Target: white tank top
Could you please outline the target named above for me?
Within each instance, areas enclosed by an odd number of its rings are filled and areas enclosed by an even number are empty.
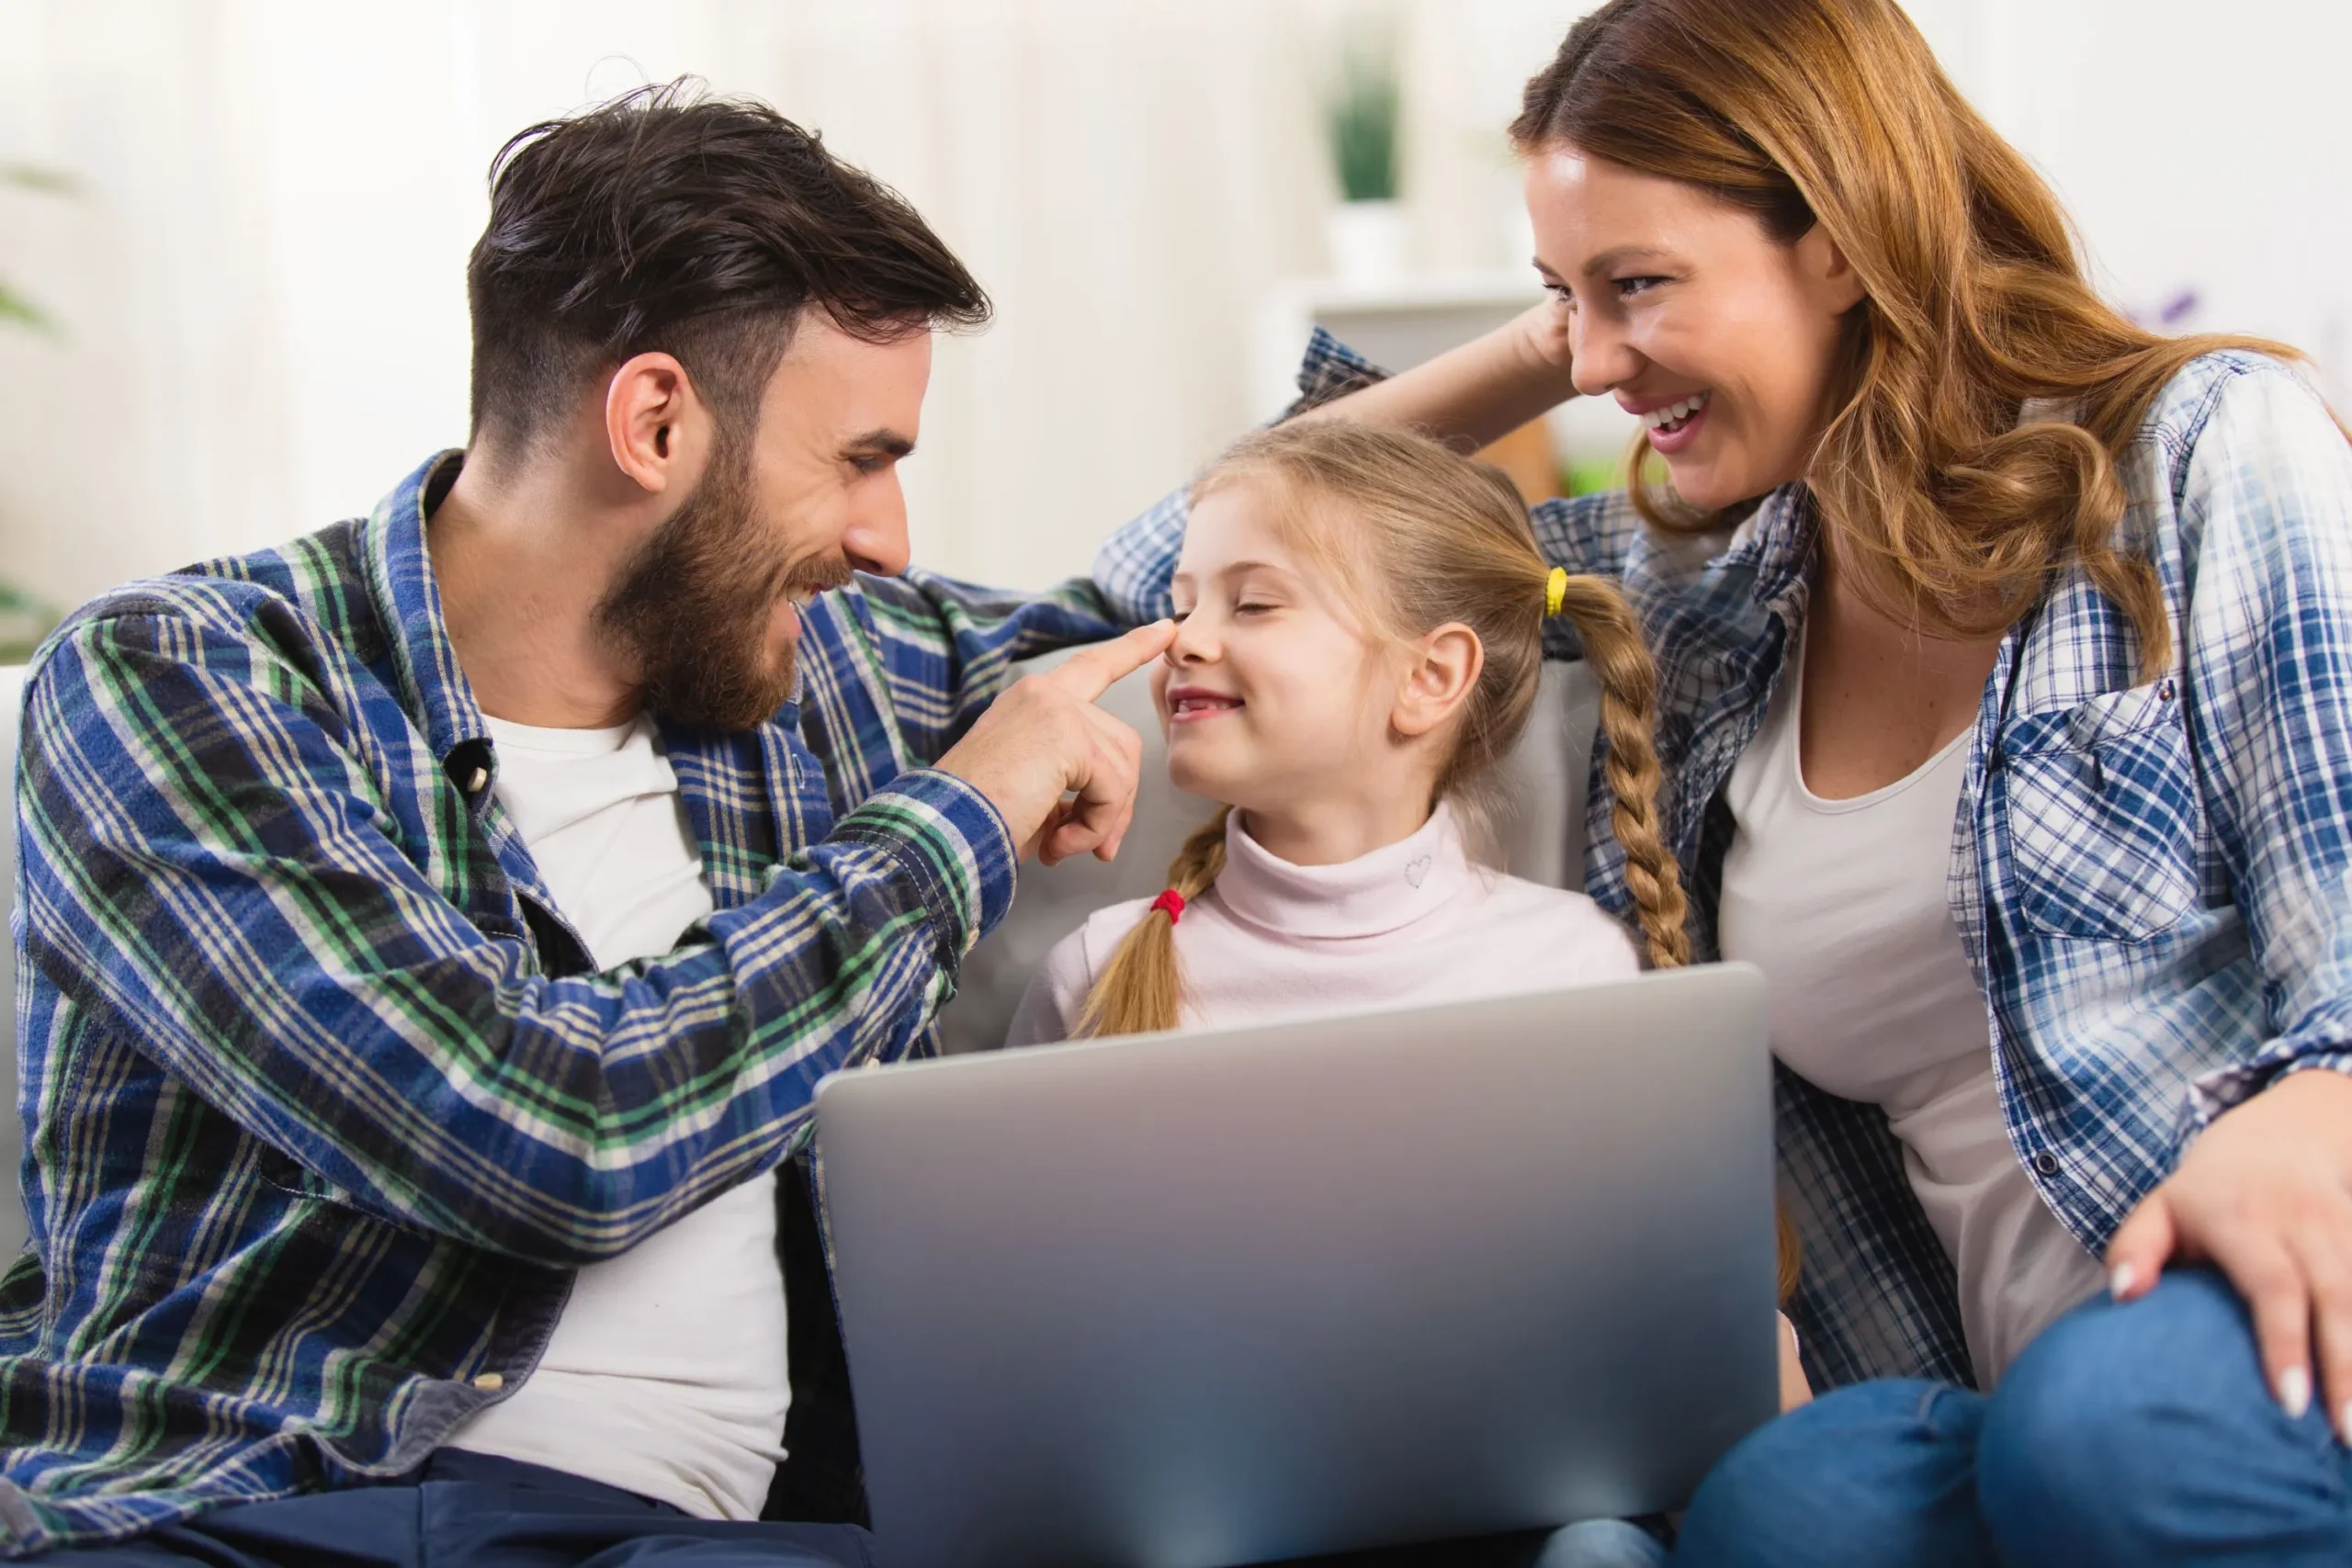
[[[1980,1386],[1989,1389],[2027,1343],[2052,1320],[2101,1288],[2101,1269],[2041,1201],[2008,1141],[1997,1098],[1986,1008],[1951,915],[1946,882],[1972,731],[1965,731],[1910,775],[1860,797],[1826,801],[1805,788],[1800,762],[1802,645],[1759,732],[1735,767],[1727,790],[1737,829],[1724,866],[1719,930],[1724,957],[1755,964],[1768,978],[1773,1051],[1787,1066],[1829,1093],[1881,1106],[1900,1143],[1914,1191],[1957,1270],[1964,1332]]]

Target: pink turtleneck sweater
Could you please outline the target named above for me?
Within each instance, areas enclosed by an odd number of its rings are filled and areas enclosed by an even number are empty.
[[[1228,819],[1226,864],[1213,889],[1186,908],[1174,931],[1185,993],[1181,1022],[1187,1028],[1264,1022],[1317,1014],[1460,999],[1630,976],[1639,970],[1634,942],[1625,928],[1586,897],[1502,874],[1472,863],[1452,810],[1442,804],[1414,835],[1341,865],[1298,866],[1275,857],[1248,835],[1237,812]],[[1065,1039],[1117,944],[1151,906],[1145,898],[1105,907],[1051,951],[1017,1010],[1005,1043],[1019,1046]]]

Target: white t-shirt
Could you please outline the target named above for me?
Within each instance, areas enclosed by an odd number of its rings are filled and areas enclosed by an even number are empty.
[[[1461,999],[1631,976],[1640,966],[1627,930],[1586,896],[1514,878],[1472,863],[1451,808],[1442,803],[1416,834],[1340,865],[1300,866],[1275,857],[1247,833],[1241,812],[1228,818],[1225,867],[1214,886],[1183,911],[1174,931],[1174,948],[1182,977],[1182,1023],[1188,1028],[1255,1023],[1334,1012]],[[1006,1043],[1018,1046],[1067,1038],[1117,944],[1151,907],[1148,898],[1105,907],[1051,951],[1016,1013]]]
[[[778,1463],[788,1395],[784,1284],[776,1252],[774,1173],[726,1192],[618,1257],[581,1269],[537,1370],[503,1403],[481,1412],[448,1438],[451,1446],[537,1463],[668,1503],[701,1518],[756,1519]],[[607,729],[550,729],[487,719],[499,759],[496,797],[529,849],[560,910],[584,939],[600,971],[668,953],[714,906],[673,773],[647,720]]]
[[[1880,1105],[1902,1145],[1912,1187],[1957,1270],[1964,1333],[1979,1382],[1989,1390],[2025,1345],[2050,1322],[2101,1288],[2101,1269],[2042,1201],[2009,1143],[1999,1103],[1986,1008],[1951,915],[1946,881],[1971,733],[1965,732],[1909,776],[1858,798],[1825,801],[1806,789],[1800,768],[1801,649],[1758,736],[1734,768],[1727,796],[1738,828],[1723,869],[1719,929],[1724,956],[1755,964],[1768,977],[1772,1047],[1784,1065],[1831,1094]]]

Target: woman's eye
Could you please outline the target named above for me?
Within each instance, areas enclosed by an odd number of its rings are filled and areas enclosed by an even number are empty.
[[[1556,302],[1564,306],[1573,308],[1576,302],[1574,292],[1570,287],[1563,283],[1547,283],[1544,287]]]
[[[1244,601],[1235,605],[1236,614],[1255,614],[1270,612],[1277,607],[1272,604]]]
[[[1645,275],[1613,280],[1613,284],[1622,297],[1631,297],[1646,292],[1657,286],[1668,281],[1666,277],[1652,275]]]

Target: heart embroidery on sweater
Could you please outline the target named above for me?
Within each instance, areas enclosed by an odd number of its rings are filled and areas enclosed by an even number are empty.
[[[1410,886],[1417,888],[1421,886],[1432,863],[1432,857],[1424,855],[1408,862],[1405,869],[1405,877]]]

